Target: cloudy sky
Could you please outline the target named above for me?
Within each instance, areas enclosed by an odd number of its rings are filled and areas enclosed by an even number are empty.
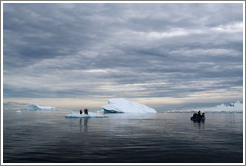
[[[142,3],[127,3],[86,4],[82,3],[76,4],[21,4],[5,3],[3,8],[3,85],[4,99],[52,99],[56,100],[65,99],[96,101],[106,101],[110,98],[121,97],[142,102],[173,103],[217,102],[243,100],[243,4],[237,3],[201,3],[197,4],[187,3],[173,3],[169,4],[161,3],[150,4]]]

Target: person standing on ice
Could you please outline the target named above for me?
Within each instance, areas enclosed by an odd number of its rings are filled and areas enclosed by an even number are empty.
[[[88,115],[88,109],[86,109],[88,108],[84,109],[84,114]]]
[[[80,114],[82,114],[82,109],[80,109]]]

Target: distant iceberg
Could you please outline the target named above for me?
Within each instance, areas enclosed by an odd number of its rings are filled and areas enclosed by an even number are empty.
[[[121,98],[114,98],[116,99],[112,99],[108,100],[108,104],[101,107],[103,108],[102,112],[107,113],[156,113],[158,112],[154,109],[146,106],[142,104],[141,104]]]
[[[107,117],[105,115],[97,114],[98,113],[89,112],[88,115],[84,114],[75,113],[72,111],[71,110],[70,114],[65,115],[66,118],[100,118]]]
[[[37,104],[29,104],[27,108],[27,110],[32,111],[46,110],[49,111],[54,111],[57,109],[55,107],[45,106],[41,106]]]
[[[203,111],[210,112],[243,112],[243,104],[238,101],[234,103],[232,103],[229,105],[222,104],[215,106],[217,107],[204,108]]]
[[[17,114],[21,114],[23,112],[21,110],[17,110],[16,112]]]
[[[200,110],[200,111],[205,112],[219,112],[234,113],[238,113],[243,112],[243,104],[238,101],[237,102],[229,104],[230,105],[221,104],[214,107],[206,107],[197,109],[197,108],[193,110],[177,110],[167,111],[170,112],[196,112]]]

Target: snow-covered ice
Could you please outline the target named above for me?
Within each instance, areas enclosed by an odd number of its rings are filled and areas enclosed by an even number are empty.
[[[84,114],[75,113],[72,111],[71,110],[70,114],[65,115],[66,118],[102,118],[107,116],[103,115],[91,112],[88,112],[88,115],[87,115],[83,113]]]
[[[21,114],[23,112],[21,110],[17,110],[16,112],[17,114]]]
[[[155,109],[151,108],[139,103],[137,103],[133,101],[129,101],[125,99],[121,98],[116,98],[108,100],[108,104],[101,107],[103,108],[102,112],[107,113],[157,113],[157,111]]]
[[[229,104],[230,105],[221,104],[214,107],[210,107],[196,108],[192,110],[188,109],[190,110],[177,110],[167,111],[170,112],[196,112],[200,110],[200,111],[205,112],[220,112],[231,113],[236,112],[234,113],[239,112],[243,112],[243,104],[238,101],[237,102]]]
[[[234,103],[232,103],[229,105],[221,104],[215,107],[205,108],[204,107],[203,111],[210,112],[242,112],[243,110],[243,104],[238,101]]]
[[[42,110],[53,111],[57,109],[55,107],[45,106],[41,106],[37,104],[29,104],[27,108],[27,110],[31,111],[35,111]]]

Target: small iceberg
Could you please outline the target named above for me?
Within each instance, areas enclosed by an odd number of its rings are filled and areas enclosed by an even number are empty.
[[[37,104],[29,104],[27,108],[27,110],[32,111],[46,110],[47,111],[54,111],[57,109],[55,107],[45,106],[41,106]]]
[[[21,114],[23,112],[21,110],[17,110],[16,112],[17,114]]]
[[[75,113],[72,111],[71,110],[70,114],[65,115],[66,118],[100,118],[107,117],[105,115],[97,114],[98,113],[89,112],[87,116],[87,114],[83,114]]]
[[[101,107],[104,109],[100,112],[107,113],[156,113],[158,112],[154,109],[146,106],[142,104],[131,101],[125,100],[127,99],[119,98],[114,98],[116,99],[112,99],[108,100],[108,104]]]

